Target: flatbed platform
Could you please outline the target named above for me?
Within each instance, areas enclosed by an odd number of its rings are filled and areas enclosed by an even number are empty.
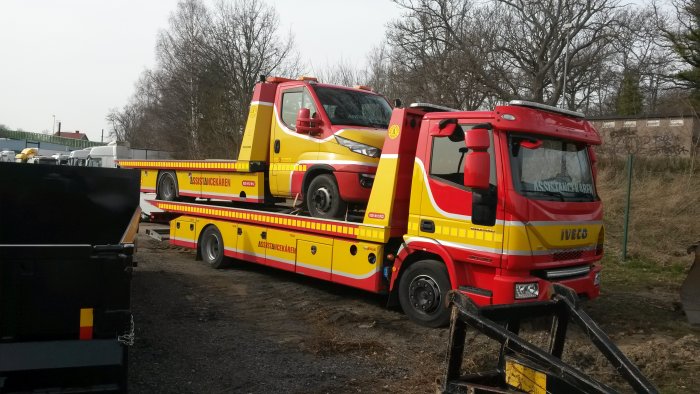
[[[153,205],[167,212],[199,217],[223,220],[232,220],[245,223],[298,231],[315,234],[384,243],[390,239],[390,227],[328,219],[314,218],[273,211],[280,208],[250,209],[198,203],[190,203],[156,200],[148,200]]]

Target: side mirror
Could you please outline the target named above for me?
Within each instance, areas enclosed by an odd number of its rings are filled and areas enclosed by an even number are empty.
[[[489,189],[490,171],[490,156],[487,150],[490,145],[490,140],[488,130],[483,128],[477,128],[466,131],[465,144],[469,151],[465,157],[464,172],[464,186],[474,189]]]
[[[306,134],[306,133],[313,134],[317,134],[321,132],[320,123],[321,123],[320,119],[312,118],[310,113],[310,109],[306,108],[300,108],[298,112],[296,123],[296,132]]]

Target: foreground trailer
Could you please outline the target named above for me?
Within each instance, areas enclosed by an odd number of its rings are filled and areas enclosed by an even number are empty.
[[[134,326],[130,308],[130,286],[135,237],[138,229],[139,209],[139,172],[131,170],[39,165],[28,166],[0,163],[0,178],[10,185],[23,184],[22,188],[0,188],[0,198],[3,220],[13,225],[0,227],[0,392],[126,392],[127,346],[132,343]]]
[[[554,284],[549,290],[552,300],[525,304],[493,306],[479,308],[468,298],[457,292],[450,293],[450,304],[452,308],[451,324],[446,361],[447,365],[444,376],[438,381],[438,392],[447,394],[470,393],[508,393],[514,391],[534,394],[557,393],[577,394],[590,393],[617,393],[614,389],[594,379],[562,360],[562,356],[570,322],[580,327],[594,345],[628,384],[638,393],[658,393],[657,389],[619,349],[606,334],[580,307],[575,291],[562,285]],[[462,362],[464,354],[470,350],[465,342],[468,327],[485,335],[501,344],[497,365],[491,370],[462,375]],[[552,318],[548,350],[518,336],[522,322],[535,318]]]

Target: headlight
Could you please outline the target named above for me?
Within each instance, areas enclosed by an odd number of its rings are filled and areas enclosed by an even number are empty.
[[[368,145],[357,142],[344,138],[337,136],[335,136],[337,143],[347,148],[356,153],[371,157],[379,157],[381,154],[381,149]]]
[[[596,273],[594,277],[594,285],[596,286],[600,286],[601,282],[601,278],[602,274],[600,271]]]
[[[515,299],[524,299],[537,298],[539,295],[539,286],[537,282],[532,283],[515,283]]]

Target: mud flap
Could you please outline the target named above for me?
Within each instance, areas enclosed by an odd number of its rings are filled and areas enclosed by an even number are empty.
[[[698,242],[688,247],[687,252],[689,254],[694,253],[695,257],[694,261],[686,278],[681,287],[680,296],[682,305],[688,320],[690,324],[696,325],[700,324],[700,242]]]

